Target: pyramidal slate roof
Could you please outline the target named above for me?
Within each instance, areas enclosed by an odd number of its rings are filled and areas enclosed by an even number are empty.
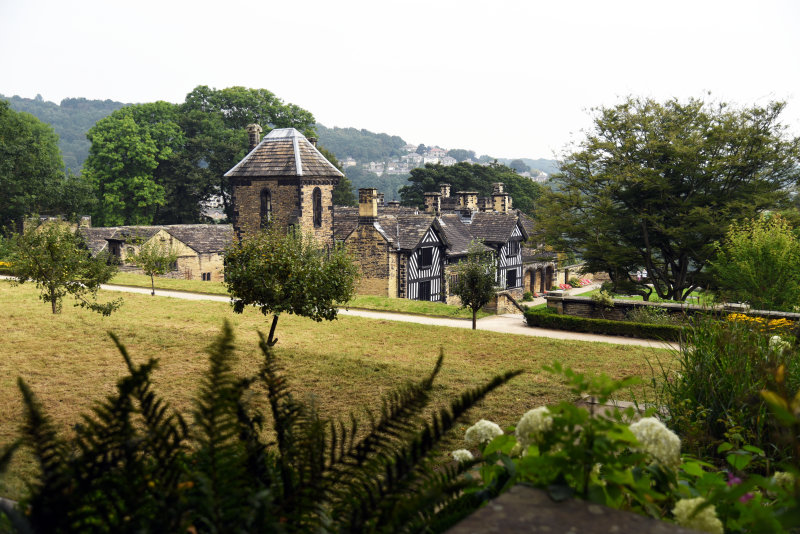
[[[345,176],[329,162],[305,136],[294,128],[283,128],[270,131],[258,145],[235,166],[224,175],[228,177],[315,176],[340,177]]]

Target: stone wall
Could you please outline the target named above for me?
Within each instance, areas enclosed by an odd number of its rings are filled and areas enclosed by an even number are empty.
[[[315,179],[281,178],[272,178],[236,179],[233,186],[234,230],[239,237],[258,231],[261,227],[261,192],[265,189],[270,190],[272,210],[272,223],[284,229],[291,224],[299,224],[303,231],[313,233],[319,242],[325,244],[333,244],[333,209],[332,192],[336,180],[324,178]],[[322,196],[322,226],[317,228],[313,224],[313,190],[319,186]]]
[[[710,311],[723,314],[736,313],[746,313],[751,316],[766,317],[773,319],[784,318],[794,321],[800,320],[800,313],[792,313],[761,310],[750,310],[745,307],[736,305],[712,308],[697,305],[673,303],[664,303],[622,300],[614,299],[614,308],[608,308],[594,301],[589,297],[572,296],[566,295],[558,290],[547,295],[547,306],[554,309],[561,314],[591,318],[615,320],[625,320],[627,313],[633,309],[645,307],[654,307],[664,309],[670,314],[677,314],[690,316],[700,313],[706,314]]]
[[[384,296],[389,297],[404,297],[404,295],[398,295],[398,271],[404,269],[403,265],[399,265],[398,255],[375,227],[371,225],[359,225],[347,239],[345,243],[349,251],[356,260],[360,270],[360,276],[356,292],[360,294]]]

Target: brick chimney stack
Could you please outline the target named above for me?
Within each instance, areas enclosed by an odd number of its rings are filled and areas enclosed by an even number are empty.
[[[249,124],[246,128],[248,132],[249,136],[249,140],[250,146],[249,150],[252,151],[260,142],[260,135],[263,130],[258,124]]]
[[[504,192],[504,183],[493,183],[492,203],[494,211],[499,212],[507,212],[511,210],[511,196],[506,192]]]

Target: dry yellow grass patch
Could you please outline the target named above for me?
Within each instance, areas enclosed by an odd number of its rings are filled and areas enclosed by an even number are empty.
[[[490,418],[503,426],[513,424],[526,409],[568,398],[568,391],[541,367],[556,360],[579,371],[608,374],[617,378],[633,375],[649,378],[648,358],[669,359],[669,353],[648,348],[556,340],[343,316],[336,321],[319,323],[285,314],[278,322],[276,348],[298,397],[314,397],[323,415],[337,416],[378,406],[382,395],[404,381],[420,378],[430,371],[442,346],[446,362],[434,390],[434,404],[439,406],[449,402],[458,392],[486,381],[499,371],[521,368],[527,372],[492,395],[471,413],[471,419]],[[57,426],[66,433],[95,402],[113,391],[117,380],[126,373],[124,363],[106,332],[115,331],[137,363],[154,356],[161,361],[154,377],[158,391],[180,412],[189,414],[192,397],[207,363],[205,351],[217,334],[224,320],[230,321],[237,336],[238,358],[237,371],[244,376],[256,372],[261,362],[256,330],[268,330],[268,319],[252,308],[241,315],[234,314],[228,304],[126,294],[121,310],[106,318],[71,306],[66,300],[62,314],[54,316],[29,284],[13,287],[8,281],[0,281],[0,447],[18,437],[23,405],[15,382],[19,375],[33,388]],[[0,482],[0,496],[20,497],[24,489],[21,480],[35,469],[29,458],[23,454],[16,458],[11,474]],[[101,298],[116,298],[119,294],[106,293]]]

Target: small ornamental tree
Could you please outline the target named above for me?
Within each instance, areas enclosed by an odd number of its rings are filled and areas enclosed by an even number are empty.
[[[177,253],[168,243],[154,240],[150,240],[140,246],[139,252],[131,257],[131,261],[137,266],[143,270],[143,272],[151,278],[151,295],[155,296],[154,285],[154,276],[158,275],[162,275],[172,270],[173,266],[177,259]]]
[[[274,226],[232,245],[225,253],[225,272],[226,284],[233,300],[232,304],[235,312],[240,314],[248,304],[258,307],[264,315],[274,314],[268,340],[270,347],[278,341],[274,334],[280,312],[287,312],[319,321],[336,319],[339,305],[348,302],[354,295],[358,270],[352,259],[343,247],[324,248],[315,241],[312,235],[295,230],[287,232]]]
[[[479,309],[489,303],[496,293],[496,282],[495,265],[490,253],[483,251],[481,245],[473,241],[470,245],[467,258],[457,265],[455,269],[457,280],[453,289],[453,294],[459,297],[463,308],[468,308],[472,310],[472,329],[476,329],[476,317]]]
[[[793,311],[794,307],[800,305],[800,243],[788,222],[778,215],[751,220],[741,224],[733,223],[723,241],[716,246],[717,256],[710,262],[713,286],[724,299],[746,302],[758,309]]]
[[[107,316],[121,305],[121,299],[101,304],[96,301],[97,292],[101,284],[106,283],[117,271],[116,266],[107,264],[105,255],[91,256],[81,235],[64,224],[49,224],[36,228],[31,228],[13,238],[14,257],[11,269],[16,281],[21,284],[32,280],[40,291],[40,299],[51,304],[52,313],[56,314],[61,312],[62,297],[70,294],[76,301],[75,305],[92,310]]]

